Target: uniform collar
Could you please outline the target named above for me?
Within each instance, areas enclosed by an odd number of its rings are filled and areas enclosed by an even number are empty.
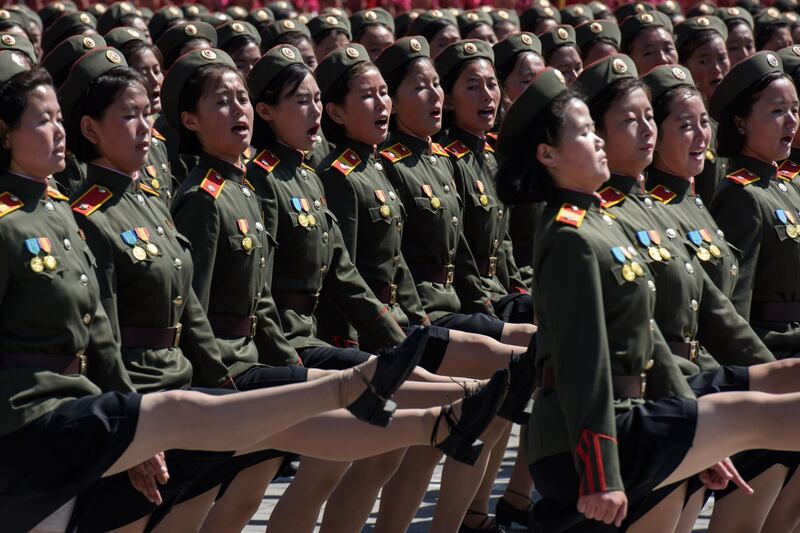
[[[639,177],[635,178],[614,173],[612,173],[609,180],[603,186],[610,186],[627,195],[637,195],[641,196],[643,193],[643,186]]]
[[[477,153],[481,153],[484,151],[487,142],[485,137],[477,136],[462,129],[454,125],[448,128],[448,138],[452,140],[456,140],[460,141],[472,151]]]
[[[239,166],[233,165],[213,156],[206,154],[202,154],[199,159],[198,166],[204,168],[213,170],[224,179],[234,181],[240,184],[243,183],[245,175],[245,170]]]
[[[775,179],[777,172],[777,168],[775,164],[762,161],[745,155],[740,154],[732,158],[730,168],[737,170],[743,168],[758,175],[760,178],[768,180]]]
[[[601,199],[597,194],[593,193],[590,194],[569,189],[557,188],[554,191],[553,204],[560,204],[566,203],[571,204],[579,208],[587,210],[591,208],[599,208],[601,203]]]
[[[398,131],[392,133],[390,140],[387,143],[387,147],[395,143],[399,142],[408,147],[414,154],[431,153],[431,146],[432,142],[430,138],[425,140],[415,136]]]
[[[282,161],[293,167],[298,167],[304,162],[304,155],[302,151],[290,147],[280,142],[273,142],[266,148],[275,155]]]
[[[694,195],[691,188],[692,182],[688,179],[678,177],[651,166],[648,172],[646,182],[646,188],[649,190],[658,185],[666,187],[676,194],[680,199],[687,194]]]
[[[90,163],[87,166],[87,180],[106,187],[111,190],[118,193],[133,192],[136,188],[138,180],[130,176],[113,169]]]
[[[346,138],[338,147],[340,148],[339,152],[344,152],[345,149],[350,149],[356,153],[362,161],[368,161],[375,157],[376,150],[375,146],[356,141],[350,138]]]
[[[34,199],[39,199],[43,197],[47,189],[47,181],[39,180],[10,172],[5,172],[0,175],[0,188],[20,197]]]

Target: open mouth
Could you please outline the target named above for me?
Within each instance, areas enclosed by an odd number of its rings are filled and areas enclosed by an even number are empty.
[[[315,125],[307,130],[307,136],[311,139],[315,141],[317,137],[320,127],[319,125]]]
[[[238,124],[231,128],[232,132],[238,135],[239,135],[243,136],[248,134],[250,129],[248,125],[246,124]]]
[[[380,130],[385,131],[388,127],[389,121],[389,117],[382,117],[374,122],[375,126]]]
[[[489,108],[485,109],[479,110],[478,115],[485,120],[493,120],[495,111],[494,108]]]
[[[431,116],[438,119],[441,118],[442,114],[442,108],[440,107],[436,107],[430,114]]]
[[[781,137],[780,142],[785,145],[791,145],[793,141],[794,137],[793,135],[791,136],[787,136]]]
[[[720,84],[723,78],[719,78],[710,81],[710,85],[715,88]]]
[[[693,159],[699,160],[704,158],[705,156],[706,149],[705,148],[698,150],[689,152],[690,157]]]

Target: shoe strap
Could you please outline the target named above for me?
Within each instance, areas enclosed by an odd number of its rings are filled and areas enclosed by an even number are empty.
[[[488,529],[491,527],[496,525],[494,521],[490,517],[488,513],[483,512],[479,511],[475,511],[469,508],[466,512],[467,515],[471,515],[484,516],[483,520],[479,523],[477,527],[471,529]]]
[[[530,502],[530,496],[508,488],[506,488],[505,491],[518,496],[524,498],[529,502]]]

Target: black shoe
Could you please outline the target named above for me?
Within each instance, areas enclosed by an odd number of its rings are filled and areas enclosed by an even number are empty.
[[[509,364],[510,378],[509,390],[505,400],[499,411],[498,416],[515,423],[522,425],[527,424],[532,411],[532,396],[535,386],[535,334],[527,353],[512,357]]]
[[[481,523],[475,528],[467,526],[462,523],[459,528],[458,533],[506,533],[506,529],[500,525],[494,520],[490,518],[488,514],[478,512],[470,510],[467,510],[467,515],[471,514],[474,515],[480,515],[484,517]]]
[[[525,509],[520,509],[510,504],[505,498],[501,497],[496,504],[495,513],[495,519],[498,524],[510,530],[513,524],[517,524],[527,529],[528,526],[529,514],[533,504],[529,504]]]
[[[368,389],[358,397],[354,402],[347,406],[348,410],[358,418],[376,426],[387,427],[397,406],[390,398],[400,387],[417,365],[424,352],[427,335],[426,329],[421,328],[414,331],[397,347],[387,350],[378,355],[378,362],[372,379],[368,381],[358,368],[353,368],[364,380]]]
[[[457,420],[453,417],[451,404],[444,406],[435,424],[431,438],[432,444],[450,457],[465,464],[472,465],[477,461],[483,447],[479,437],[493,419],[505,397],[508,380],[508,369],[497,370],[488,383],[477,392],[467,395],[462,401],[461,417]],[[437,429],[442,418],[448,424],[449,436],[442,443],[436,444]]]

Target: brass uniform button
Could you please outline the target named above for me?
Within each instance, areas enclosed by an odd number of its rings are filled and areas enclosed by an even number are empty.
[[[158,180],[154,178],[150,182],[153,189],[158,190],[162,187],[161,186]]]
[[[84,324],[88,326],[91,322],[92,320],[92,316],[88,313],[86,313],[83,317],[82,319]]]

